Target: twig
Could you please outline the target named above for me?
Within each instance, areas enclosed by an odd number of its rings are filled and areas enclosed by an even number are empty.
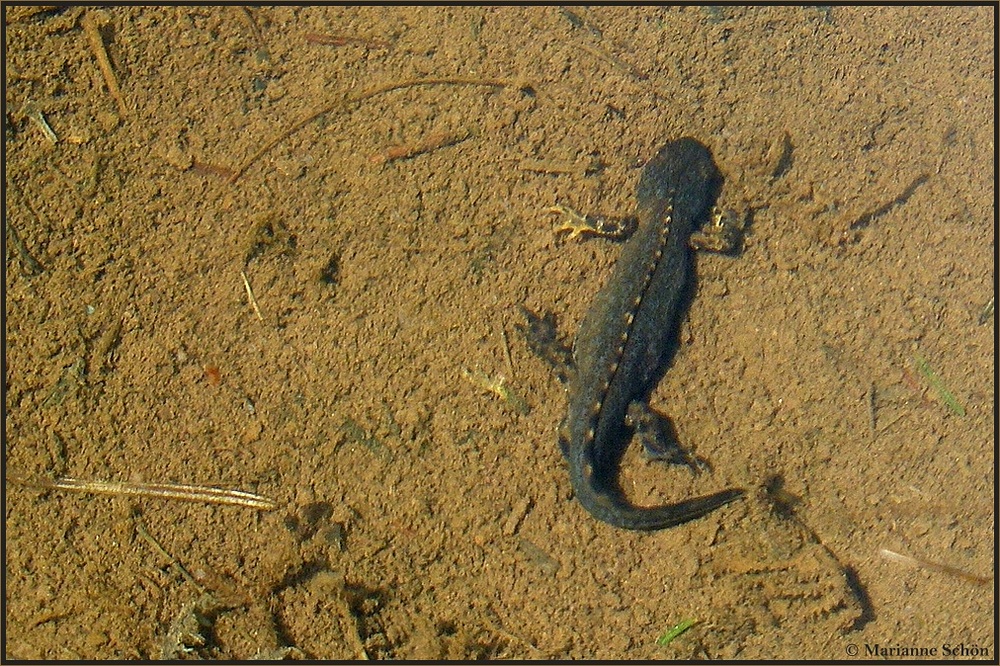
[[[989,300],[983,308],[980,313],[978,320],[979,325],[983,325],[993,317],[995,296],[991,296]]]
[[[602,59],[609,63],[614,67],[624,72],[636,80],[643,81],[649,77],[636,67],[602,46],[594,46],[584,43],[580,43],[577,47],[598,59]]]
[[[606,60],[615,67],[625,72],[637,80],[647,80],[648,76],[601,44],[595,47],[581,42],[579,48],[597,58]],[[589,18],[571,11],[565,8],[560,8],[560,11],[566,19],[570,21],[574,28],[586,28],[598,42],[604,41],[603,33],[597,25]]]
[[[226,167],[200,161],[193,158],[190,168],[195,173],[217,177],[226,180],[230,180],[233,176],[233,171]]]
[[[899,563],[927,569],[960,578],[969,582],[979,585],[988,585],[992,580],[992,578],[975,575],[953,566],[931,561],[921,558],[913,557],[901,554],[888,549],[882,548],[879,553],[887,559]]]
[[[508,367],[508,371],[512,377],[514,374],[514,368],[513,366],[509,340],[507,332],[505,328],[501,326],[500,330],[505,358],[506,363]]]
[[[274,510],[278,507],[274,501],[265,497],[244,491],[221,489],[212,487],[165,483],[161,484],[117,482],[113,481],[88,481],[64,477],[53,480],[44,479],[30,480],[8,479],[28,486],[114,495],[126,495],[240,506],[266,511]]]
[[[351,104],[363,101],[382,94],[397,90],[426,85],[461,85],[495,87],[505,87],[512,84],[506,81],[473,78],[467,77],[436,77],[423,79],[415,79],[379,86],[363,92],[353,97],[347,97],[332,103],[311,113],[294,124],[258,149],[243,165],[236,169],[234,174],[229,180],[234,185],[249,167],[280,143],[293,135],[311,122],[328,113]]]
[[[247,277],[244,270],[243,272],[242,269],[240,273],[243,280],[246,292],[253,309],[258,319],[263,322],[264,320],[261,313]]]
[[[85,13],[81,20],[84,31],[87,36],[102,74],[111,95],[116,101],[120,113],[123,118],[129,114],[120,90],[117,78],[112,67],[99,30],[90,13]]]
[[[53,144],[58,143],[58,136],[50,126],[37,106],[33,101],[29,101],[23,106],[22,113],[35,123],[40,129],[47,139]]]
[[[472,128],[467,127],[454,132],[442,132],[431,134],[418,143],[392,146],[379,153],[373,155],[368,159],[371,163],[376,165],[400,159],[405,159],[457,144],[471,137],[475,133]]]
[[[5,230],[9,238],[12,245],[17,252],[23,263],[23,269],[24,273],[30,276],[38,275],[44,271],[43,266],[31,255],[16,229],[10,221],[10,219],[5,217]],[[11,189],[12,194],[38,219],[38,214],[30,205],[25,197],[20,196],[19,188],[12,184]]]
[[[5,222],[7,232],[12,245],[21,259],[23,266],[23,272],[29,276],[33,276],[41,274],[44,270],[43,266],[31,255],[17,231],[7,218]]]
[[[165,549],[153,536],[148,533],[138,515],[134,516],[137,533],[155,550],[172,562],[185,580],[190,583],[202,594],[206,594],[206,589],[196,581],[193,577],[180,562],[180,561]]]

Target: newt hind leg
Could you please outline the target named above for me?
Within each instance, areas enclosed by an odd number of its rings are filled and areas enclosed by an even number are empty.
[[[648,460],[688,466],[696,476],[702,471],[711,471],[711,467],[706,460],[698,457],[680,445],[673,425],[670,418],[657,412],[644,402],[637,401],[630,403],[626,416],[626,424],[633,429],[635,435],[643,447]]]

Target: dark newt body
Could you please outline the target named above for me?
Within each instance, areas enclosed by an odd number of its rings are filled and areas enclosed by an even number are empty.
[[[617,482],[619,464],[632,435],[624,420],[632,402],[646,403],[662,369],[665,354],[675,335],[679,304],[691,269],[690,240],[693,231],[706,217],[722,180],[706,147],[692,139],[680,139],[666,144],[643,169],[637,191],[638,228],[625,244],[608,283],[601,289],[580,327],[574,347],[575,374],[569,388],[568,439],[563,444],[576,497],[591,514],[603,521],[624,529],[651,530],[673,526],[701,516],[739,497],[744,491],[733,489],[668,505],[641,508],[630,503]]]

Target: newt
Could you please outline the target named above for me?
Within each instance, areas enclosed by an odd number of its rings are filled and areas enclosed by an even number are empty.
[[[677,324],[692,268],[691,247],[728,251],[734,243],[733,226],[725,221],[709,224],[704,232],[697,230],[708,218],[723,179],[706,147],[692,138],[681,138],[665,144],[642,170],[636,193],[637,206],[630,235],[607,283],[599,290],[577,333],[570,359],[569,350],[553,351],[554,317],[541,318],[525,310],[529,326],[523,327],[533,351],[547,357],[568,382],[568,412],[560,444],[568,463],[574,495],[594,518],[626,530],[655,530],[675,526],[705,515],[745,494],[742,489],[728,489],[675,503],[649,507],[632,505],[617,481],[621,459],[634,433],[662,430],[656,426],[658,416],[649,407],[649,396],[659,379],[676,338]],[[554,208],[571,218],[562,228],[615,236],[606,223],[586,218],[566,207]],[[691,458],[674,443],[674,450],[665,453],[670,462],[690,462]]]

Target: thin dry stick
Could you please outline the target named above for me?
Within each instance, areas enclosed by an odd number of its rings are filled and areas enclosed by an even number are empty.
[[[202,595],[206,592],[205,588],[199,584],[183,565],[158,542],[145,528],[141,520],[136,515],[135,520],[135,524],[137,532],[151,547],[172,562],[182,576],[198,590]]]
[[[243,280],[246,292],[251,305],[258,319],[263,322],[264,320],[254,295],[248,279],[244,271],[241,271],[241,276]]]
[[[899,563],[926,569],[953,576],[978,585],[988,585],[993,579],[986,577],[976,575],[955,567],[941,563],[935,562],[921,558],[904,555],[882,547],[880,554],[887,559]]]
[[[410,158],[459,143],[469,138],[475,133],[472,128],[468,127],[455,132],[441,132],[430,135],[419,143],[398,145],[390,147],[383,151],[372,156],[369,161],[373,164],[380,164],[401,159]]]
[[[23,106],[22,113],[35,123],[50,142],[56,144],[59,140],[58,136],[47,122],[42,113],[34,102],[30,101]]]
[[[501,324],[500,330],[505,358],[509,373],[512,378],[514,375],[514,369],[512,361],[512,357],[510,349],[510,345],[506,329]]]
[[[43,266],[31,255],[16,229],[10,221],[10,218],[5,218],[5,227],[11,243],[21,258],[24,265],[23,271],[28,275],[37,275],[45,271]],[[34,216],[37,222],[41,219],[37,212],[31,205],[27,197],[23,196],[16,184],[11,183],[10,191],[14,199],[20,203]]]
[[[22,481],[23,484],[39,487],[86,492],[101,494],[153,497],[185,501],[241,506],[266,511],[277,509],[277,505],[274,501],[265,497],[244,491],[222,489],[210,487],[167,483],[160,484],[105,481],[87,481],[64,477],[54,480],[43,479],[32,481]]]
[[[504,81],[463,77],[437,77],[433,78],[408,80],[376,87],[353,97],[348,97],[328,105],[310,114],[293,125],[270,141],[266,143],[241,166],[237,169],[230,179],[230,183],[235,184],[251,165],[280,143],[293,135],[305,126],[318,118],[339,108],[371,98],[391,91],[426,85],[460,85],[498,87],[505,87],[512,84]]]
[[[90,13],[85,13],[82,18],[82,26],[86,34],[110,93],[116,102],[122,117],[128,116],[128,110],[126,106],[119,87],[117,78],[113,70],[101,37],[99,30]]]

